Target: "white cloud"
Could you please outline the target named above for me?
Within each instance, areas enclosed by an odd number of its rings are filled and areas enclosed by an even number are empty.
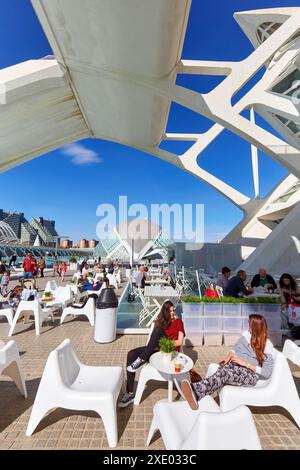
[[[62,148],[62,153],[67,156],[71,158],[72,163],[76,165],[90,165],[92,164],[101,163],[102,161],[101,157],[94,151],[83,146],[82,144],[75,143],[69,145]]]

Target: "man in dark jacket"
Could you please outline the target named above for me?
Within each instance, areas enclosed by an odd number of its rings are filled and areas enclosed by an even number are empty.
[[[267,270],[263,268],[259,268],[259,273],[254,276],[251,283],[251,287],[258,287],[260,286],[265,287],[268,289],[272,289],[273,291],[277,289],[277,285],[275,281],[271,275],[267,274]]]
[[[225,290],[225,296],[234,297],[239,297],[239,295],[243,295],[247,296],[253,292],[253,289],[250,287],[246,287],[244,283],[246,282],[247,276],[246,272],[242,270],[238,271],[237,275],[229,279]]]

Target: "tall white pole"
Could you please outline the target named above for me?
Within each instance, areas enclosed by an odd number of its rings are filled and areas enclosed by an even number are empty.
[[[258,154],[257,147],[252,144],[251,143],[251,147],[252,167],[253,178],[254,188],[255,198],[259,197],[259,181],[258,160]],[[255,116],[253,107],[251,107],[250,112],[250,121],[255,124]]]

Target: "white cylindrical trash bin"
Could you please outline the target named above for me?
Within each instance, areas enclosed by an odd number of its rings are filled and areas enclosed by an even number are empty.
[[[104,343],[108,343],[114,341],[116,338],[117,316],[118,299],[112,287],[108,287],[101,290],[96,305],[96,314],[95,323],[94,338],[95,342]]]

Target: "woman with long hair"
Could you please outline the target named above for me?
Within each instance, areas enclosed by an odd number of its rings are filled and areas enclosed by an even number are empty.
[[[249,315],[249,330],[242,333],[240,338],[234,347],[225,358],[220,361],[218,369],[213,375],[191,385],[185,378],[181,384],[181,390],[183,395],[193,410],[197,410],[199,406],[197,402],[205,396],[221,390],[224,385],[232,385],[248,387],[255,386],[258,380],[265,380],[270,377],[273,369],[273,345],[268,339],[268,328],[266,320],[263,316],[256,314]]]
[[[283,273],[280,278],[279,282],[279,286],[281,298],[281,304],[283,308],[286,308],[291,301],[293,300],[298,303],[300,303],[300,293],[297,287],[296,281],[295,280],[291,275],[287,273]]]
[[[148,342],[147,345],[130,350],[127,355],[127,390],[119,404],[119,407],[125,407],[134,401],[134,395],[133,391],[135,375],[136,371],[145,365],[153,353],[158,350],[159,340],[164,336],[166,336],[173,340],[175,349],[179,351],[181,346],[183,345],[185,333],[183,323],[181,319],[176,318],[175,309],[174,304],[167,299],[162,306],[159,314],[155,322],[153,330]]]

